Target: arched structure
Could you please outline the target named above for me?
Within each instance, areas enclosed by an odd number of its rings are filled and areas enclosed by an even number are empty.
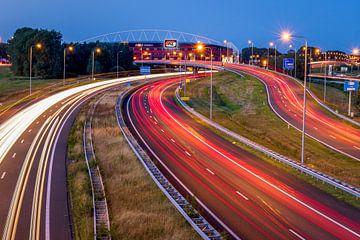
[[[105,34],[100,35],[86,39],[80,42],[97,42],[95,41],[104,42],[118,42],[141,43],[155,42],[162,43],[166,39],[176,39],[180,44],[183,43],[184,44],[201,42],[208,45],[217,46],[229,49],[232,53],[234,62],[238,62],[239,56],[239,50],[232,42],[228,41],[223,42],[206,37],[195,34],[177,31],[170,30],[152,29],[138,29],[134,30],[122,31]]]

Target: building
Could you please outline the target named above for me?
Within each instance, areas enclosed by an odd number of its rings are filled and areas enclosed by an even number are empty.
[[[129,42],[129,47],[133,52],[134,61],[147,60],[204,60],[209,61],[210,59],[211,47],[213,56],[213,61],[234,62],[233,50],[224,46],[217,45],[213,44],[203,44],[206,46],[203,51],[198,51],[196,48],[196,43],[179,43],[178,48],[165,48],[163,42]]]

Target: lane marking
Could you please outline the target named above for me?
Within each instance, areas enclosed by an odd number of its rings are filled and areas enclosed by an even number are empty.
[[[173,139],[170,140],[174,143],[175,143],[175,140]]]
[[[164,130],[162,128],[161,131],[162,132],[164,133]]]
[[[45,116],[47,115],[43,115],[43,118],[47,117]]]
[[[15,158],[16,154],[15,152],[12,156],[12,158]]]
[[[237,194],[246,200],[249,200],[247,197],[238,191],[236,191]]]
[[[316,130],[318,130],[318,128],[316,127],[312,127]]]
[[[31,129],[27,132],[31,133],[32,129]]]
[[[187,151],[184,152],[189,156],[191,156],[191,154]]]
[[[306,240],[306,239],[296,232],[294,230],[290,229],[288,230],[300,239],[302,240]]]
[[[3,172],[1,176],[1,180],[2,179],[5,177],[6,173],[7,172]]]
[[[336,137],[332,135],[330,135],[331,138],[336,139]]]
[[[24,143],[24,139],[23,140],[22,138],[21,143]]]
[[[37,121],[36,124],[39,124],[39,121]]]
[[[354,146],[353,147],[355,148],[359,150],[360,150],[360,147]]]
[[[209,169],[207,167],[206,169],[210,174],[214,175],[216,174]]]

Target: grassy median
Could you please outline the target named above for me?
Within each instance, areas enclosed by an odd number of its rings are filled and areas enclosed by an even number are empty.
[[[213,120],[218,123],[237,133],[293,159],[299,160],[301,152],[301,133],[284,122],[274,113],[273,113],[268,105],[265,87],[260,81],[253,77],[246,75],[242,78],[233,73],[225,72],[221,72],[214,75],[214,86],[213,90],[214,94]],[[360,186],[360,163],[357,161],[342,155],[324,146],[313,139],[306,138],[306,163],[310,166],[351,184]],[[209,78],[191,82],[187,88],[188,93],[190,97],[189,105],[205,116],[209,116]],[[341,198],[349,202],[356,203],[356,199],[353,199],[346,194],[341,194],[318,184],[323,189],[331,192]],[[275,166],[279,164],[270,160]],[[255,150],[248,148],[249,151],[255,152]],[[308,180],[315,185],[313,180]]]

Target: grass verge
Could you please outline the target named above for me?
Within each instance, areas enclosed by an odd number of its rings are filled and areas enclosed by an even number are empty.
[[[71,209],[75,239],[93,239],[94,234],[93,229],[92,195],[91,190],[91,185],[83,150],[83,128],[86,117],[88,111],[88,107],[84,107],[79,113],[72,127],[68,140],[68,155],[69,163],[67,167],[68,177],[68,187],[70,195]]]
[[[233,131],[293,159],[300,159],[301,149],[301,133],[294,128],[290,127],[273,113],[267,103],[266,91],[262,83],[257,79],[247,75],[244,79],[235,74],[227,72],[220,72],[214,76],[214,83],[213,94],[214,99],[213,112],[213,120]],[[354,160],[329,149],[311,138],[306,138],[306,162],[310,166],[344,181],[357,186],[360,186],[360,163]],[[191,82],[187,88],[188,94],[190,97],[189,105],[205,116],[209,116],[209,78]],[[305,179],[309,182],[339,198],[359,207],[360,203],[349,194],[343,193],[304,175],[286,166],[280,166],[288,171]],[[277,166],[283,165],[268,158],[254,150],[240,143],[242,148],[246,149]],[[232,141],[234,141],[223,134],[219,134]]]

